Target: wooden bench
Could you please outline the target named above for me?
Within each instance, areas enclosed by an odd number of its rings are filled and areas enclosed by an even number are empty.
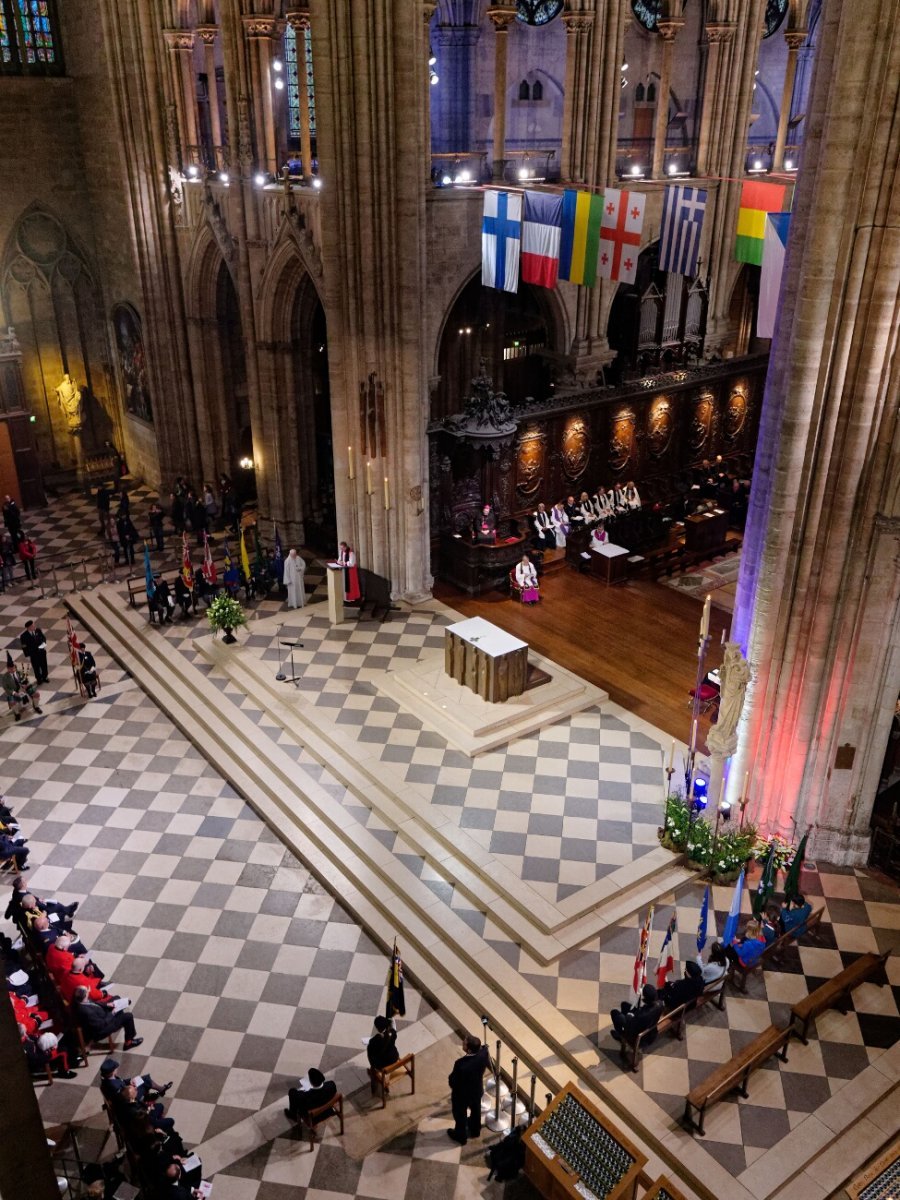
[[[629,1041],[623,1037],[620,1043],[620,1055],[627,1064],[630,1060],[631,1071],[637,1072],[642,1050],[642,1044],[654,1030],[658,1033],[669,1032],[683,1041],[685,1020],[688,1014],[695,1012],[711,1001],[715,1001],[720,1011],[724,1010],[725,990],[724,992],[725,976],[711,984],[709,990],[704,990],[696,999],[663,1014],[656,1026],[638,1033],[636,1037]]]
[[[313,1151],[316,1140],[316,1129],[318,1125],[323,1123],[332,1117],[337,1117],[340,1123],[340,1136],[344,1133],[343,1094],[337,1093],[332,1099],[324,1104],[301,1115],[298,1122],[308,1131],[310,1140],[310,1151]]]
[[[787,1062],[787,1049],[791,1034],[791,1028],[779,1028],[772,1025],[730,1060],[714,1070],[705,1080],[687,1094],[683,1121],[690,1132],[696,1131],[703,1137],[705,1111],[709,1105],[720,1099],[734,1088],[738,1088],[743,1099],[748,1097],[747,1083],[750,1073],[776,1054],[783,1062]],[[697,1114],[697,1121],[692,1114],[692,1108]]]
[[[783,934],[769,945],[765,949],[756,961],[748,966],[738,963],[732,965],[728,974],[728,981],[732,983],[739,992],[746,993],[747,989],[747,979],[753,972],[763,966],[767,959],[776,960],[781,951],[792,941],[798,940],[820,924],[825,910],[823,906],[810,914],[801,932],[792,931]]]
[[[386,1108],[386,1097],[391,1083],[395,1075],[406,1075],[410,1077],[411,1083],[411,1095],[415,1095],[415,1053],[410,1053],[382,1069],[372,1068],[371,1073],[374,1087],[379,1085],[381,1097],[381,1107]]]
[[[793,1006],[791,1010],[792,1024],[791,1029],[805,1046],[808,1042],[809,1025],[817,1016],[836,1006],[843,1014],[848,1011],[851,993],[857,986],[876,978],[882,987],[887,981],[885,964],[890,951],[886,951],[882,956],[869,951],[862,955],[837,975]]]

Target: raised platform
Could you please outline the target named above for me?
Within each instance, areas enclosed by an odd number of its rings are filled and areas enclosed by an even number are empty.
[[[373,682],[377,690],[425,723],[454,747],[472,757],[486,752],[580,712],[600,706],[609,699],[608,693],[533,652],[529,652],[529,666],[549,676],[547,681],[501,703],[490,703],[446,674],[443,652],[435,651],[423,655],[413,666],[387,671]]]

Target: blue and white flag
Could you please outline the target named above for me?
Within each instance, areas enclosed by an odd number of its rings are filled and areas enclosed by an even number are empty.
[[[710,889],[707,884],[705,891],[700,913],[697,936],[697,944],[698,956],[702,954],[706,944],[708,936],[708,920],[710,896]]]
[[[702,229],[707,200],[707,191],[689,186],[669,185],[665,191],[659,246],[659,270],[691,277],[696,276]]]
[[[485,191],[482,232],[482,284],[487,287],[514,292],[518,290],[519,267],[522,224],[522,195],[491,190]]]
[[[743,868],[736,883],[729,914],[726,920],[723,938],[723,943],[727,948],[736,940],[741,909],[741,903],[745,877],[745,872]]]
[[[762,338],[772,338],[774,334],[791,217],[791,212],[766,214],[757,321],[757,337]]]

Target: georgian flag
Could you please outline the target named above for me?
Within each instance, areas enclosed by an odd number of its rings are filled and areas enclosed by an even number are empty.
[[[606,189],[604,193],[604,203],[600,234],[600,247],[598,259],[598,274],[604,278],[625,283],[634,283],[635,279],[644,218],[645,194],[638,192]]]
[[[518,288],[522,217],[522,195],[489,189],[485,191],[482,230],[482,285],[500,290],[516,292]]]

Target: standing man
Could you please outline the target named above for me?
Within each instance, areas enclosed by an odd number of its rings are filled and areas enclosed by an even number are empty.
[[[18,533],[19,538],[18,545],[18,553],[23,565],[25,576],[33,582],[37,579],[36,561],[37,545],[29,535],[20,529]]]
[[[20,644],[25,655],[29,660],[33,669],[35,682],[39,685],[49,680],[46,647],[46,638],[40,627],[35,625],[34,620],[27,620],[24,631],[20,636]]]
[[[17,535],[21,528],[21,514],[18,506],[14,499],[6,493],[2,507],[3,521],[14,543],[17,541]]]
[[[464,1055],[456,1061],[448,1080],[451,1091],[451,1109],[455,1124],[447,1133],[450,1139],[462,1145],[466,1144],[468,1137],[479,1137],[481,1132],[481,1102],[483,1091],[483,1076],[490,1063],[487,1049],[476,1036],[466,1034],[462,1044]]]
[[[96,664],[93,654],[87,649],[84,642],[79,642],[78,647],[78,668],[82,683],[86,691],[88,698],[96,698],[99,682]]]
[[[23,713],[30,703],[35,713],[41,714],[43,710],[39,707],[40,697],[36,683],[27,682],[23,675],[17,670],[10,654],[7,651],[5,671],[0,676],[0,686],[6,699],[9,709],[13,711],[15,721],[19,721]]]
[[[287,589],[287,602],[291,608],[303,608],[305,604],[305,586],[304,582],[305,570],[305,561],[293,547],[284,563],[283,582]]]

